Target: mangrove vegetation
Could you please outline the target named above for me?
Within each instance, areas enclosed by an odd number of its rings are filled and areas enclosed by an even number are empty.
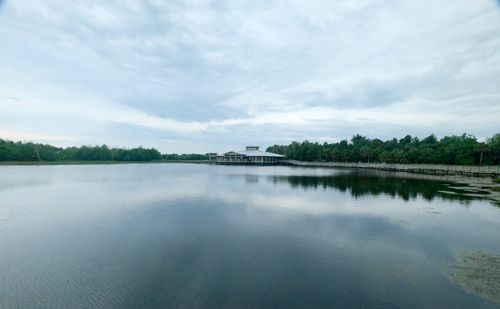
[[[357,134],[349,140],[345,140],[335,143],[302,142],[293,142],[288,145],[275,145],[267,148],[267,151],[284,155],[290,159],[303,161],[338,162],[374,162],[397,163],[441,164],[474,165],[493,165],[500,164],[500,132],[482,142],[472,135],[463,133],[463,135],[446,136],[440,139],[433,134],[421,139],[407,135],[400,139],[394,138],[389,140],[373,139]]]
[[[162,160],[161,152],[153,148],[146,148],[140,147],[128,149],[120,148],[111,148],[106,145],[98,146],[85,146],[75,147],[75,146],[63,148],[49,145],[29,142],[14,142],[0,139],[0,161],[115,161],[122,162],[129,161],[142,162]]]

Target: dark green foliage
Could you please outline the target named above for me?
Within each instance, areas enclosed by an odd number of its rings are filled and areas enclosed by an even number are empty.
[[[489,152],[489,156],[494,163],[495,161],[497,165],[500,161],[500,133],[497,133],[491,138],[487,140],[487,144],[489,148],[488,150]]]
[[[346,140],[330,144],[326,143],[322,144],[305,141],[301,143],[293,142],[289,146],[277,145],[269,147],[267,151],[285,155],[291,159],[303,161],[363,162],[410,163],[437,164],[458,164],[463,165],[486,164],[500,164],[500,134],[496,134],[485,142],[478,142],[474,136],[466,134],[458,136],[446,136],[439,140],[434,134],[422,139],[408,135],[403,138],[384,141],[377,139],[372,139],[356,134],[350,141]]]
[[[162,158],[165,160],[181,161],[184,160],[208,160],[208,158],[206,155],[202,154],[162,154]]]
[[[143,161],[141,162],[158,160],[162,159],[160,152],[153,148],[144,148],[140,147],[131,149],[111,148],[105,145],[99,146],[86,146],[61,148],[43,144],[35,144],[30,142],[26,143],[8,141],[0,139],[0,161]]]

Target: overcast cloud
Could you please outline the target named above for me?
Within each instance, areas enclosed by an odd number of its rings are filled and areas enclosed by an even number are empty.
[[[469,132],[482,139],[500,131],[500,4],[494,0],[358,1],[136,1],[124,0],[114,1],[6,0],[0,6],[0,137],[16,140],[31,140],[58,145],[105,144],[116,146],[153,146],[164,152],[202,152],[238,149],[247,144],[267,145],[288,143],[293,140],[338,141],[357,133],[380,138],[403,137],[406,133],[422,137],[434,132],[439,136]]]

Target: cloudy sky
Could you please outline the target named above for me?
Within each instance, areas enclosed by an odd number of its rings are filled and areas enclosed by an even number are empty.
[[[500,4],[495,0],[355,1],[348,0],[274,1],[199,1],[121,0],[113,1],[5,0],[0,8],[0,137],[15,140],[30,140],[58,145],[105,144],[116,146],[153,146],[164,152],[202,152],[238,149],[247,144],[267,145],[288,143],[293,140],[338,141],[358,133],[377,138],[401,137],[407,134],[422,136],[435,133],[439,136],[469,132],[482,139],[500,131]]]

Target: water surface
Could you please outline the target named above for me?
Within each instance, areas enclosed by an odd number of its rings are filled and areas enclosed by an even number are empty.
[[[216,166],[189,164],[126,164],[120,165],[32,166],[0,166],[0,308],[333,308],[377,307],[388,308],[494,308],[498,305],[483,297],[465,290],[448,277],[449,265],[457,262],[461,253],[481,251],[500,255],[500,208],[488,200],[457,194],[445,194],[449,182],[423,180],[378,173],[331,169],[278,167]]]

